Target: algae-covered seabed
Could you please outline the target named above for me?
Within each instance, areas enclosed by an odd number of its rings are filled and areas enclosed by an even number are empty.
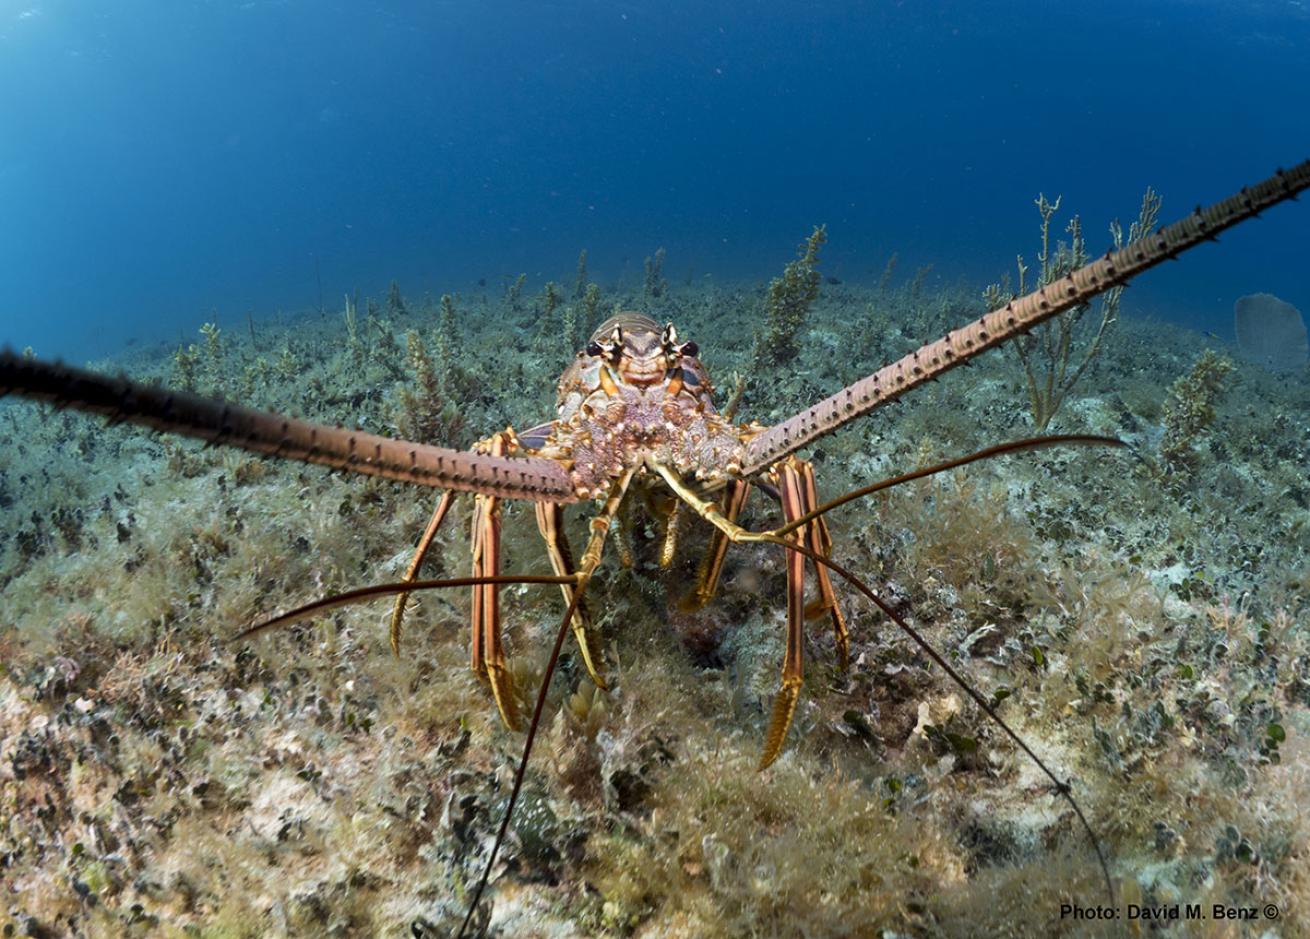
[[[400,659],[387,649],[388,601],[348,608],[245,645],[224,641],[255,618],[347,587],[399,579],[437,493],[179,442],[23,404],[0,411],[0,879],[3,934],[164,936],[451,935],[488,851],[523,737],[501,728],[490,697],[467,669],[466,590],[427,594],[410,612]],[[1120,435],[1137,450],[1051,449],[997,460],[878,495],[832,514],[835,556],[907,613],[1073,788],[1108,852],[1122,904],[1279,907],[1278,921],[1197,920],[1173,925],[1176,936],[1305,935],[1310,929],[1310,827],[1295,806],[1310,790],[1307,768],[1310,384],[1240,365],[1223,377],[1214,417],[1170,476],[1157,469],[1171,387],[1215,341],[1173,326],[1124,319],[1050,429]],[[811,630],[804,697],[783,758],[764,774],[755,770],[781,657],[785,574],[777,550],[733,549],[719,596],[704,612],[678,611],[706,534],[693,526],[671,571],[655,566],[659,527],[639,513],[629,534],[636,565],[622,568],[613,543],[593,594],[613,690],[595,694],[571,660],[555,680],[544,731],[493,887],[492,932],[504,936],[1051,936],[1130,932],[1135,925],[1061,918],[1061,903],[1106,903],[1093,855],[1067,804],[961,692],[869,604],[841,590],[854,637],[850,672],[837,672],[826,619]],[[349,323],[340,312],[281,318],[196,338],[193,357],[160,346],[99,364],[302,416],[392,433],[422,431],[453,444],[549,418],[583,304],[570,298],[543,323],[543,296],[532,286],[457,295],[453,335],[432,301],[361,302]],[[1012,349],[998,351],[823,441],[812,451],[824,495],[1032,432],[1020,366]],[[742,415],[769,423],[981,311],[974,292],[828,284],[801,332],[798,359],[752,378]],[[601,310],[620,305],[676,322],[726,390],[747,359],[764,292],[701,282],[655,292],[605,287]],[[555,587],[506,587],[502,600],[518,685],[533,691],[562,605]],[[528,506],[506,511],[507,570],[549,572]],[[425,570],[432,577],[466,572],[469,507],[462,501]],[[425,386],[414,330],[433,369],[459,369]],[[768,499],[756,496],[747,523],[769,524]],[[570,509],[571,538],[582,538],[584,510]]]

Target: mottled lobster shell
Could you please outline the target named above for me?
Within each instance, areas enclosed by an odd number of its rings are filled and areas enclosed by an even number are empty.
[[[678,472],[706,482],[725,479],[741,468],[746,446],[738,431],[718,413],[712,400],[713,386],[700,359],[687,354],[668,362],[663,347],[664,326],[636,311],[623,311],[603,322],[592,335],[592,342],[608,342],[621,329],[623,367],[581,350],[560,378],[557,400],[557,420],[519,436],[520,444],[530,453],[541,453],[568,462],[577,493],[584,498],[599,497],[624,471],[649,459],[675,467]]]

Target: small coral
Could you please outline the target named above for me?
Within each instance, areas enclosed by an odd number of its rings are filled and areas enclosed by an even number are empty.
[[[918,268],[909,285],[909,296],[912,302],[917,303],[920,301],[924,285],[934,266],[930,263]]]
[[[441,310],[436,333],[436,355],[441,374],[449,376],[456,372],[459,352],[459,341],[456,316],[453,299],[450,294],[443,294],[440,303]]]
[[[563,307],[562,320],[562,335],[569,348],[578,349],[583,345],[581,325],[579,321],[579,310],[576,304],[570,304]]]
[[[299,373],[300,364],[288,340],[280,352],[274,369],[276,374],[284,381],[290,381],[295,379]]]
[[[1304,370],[1310,362],[1310,348],[1307,341],[1307,330],[1299,310],[1294,306],[1267,292],[1240,297],[1234,305],[1234,328],[1240,354],[1244,358],[1276,372],[1293,374]]]
[[[1040,432],[1046,429],[1077,382],[1101,352],[1107,331],[1117,322],[1123,287],[1115,287],[1103,293],[1099,302],[1096,330],[1089,339],[1078,340],[1078,325],[1091,307],[1087,303],[1067,310],[1012,343],[1025,372],[1034,426]],[[1051,222],[1061,203],[1059,197],[1052,203],[1041,193],[1035,201],[1041,218],[1039,264],[1036,290],[1055,282],[1086,263],[1087,251],[1080,218],[1075,215],[1066,228],[1071,240],[1051,246]],[[1143,239],[1155,226],[1162,200],[1149,186],[1143,196],[1137,220],[1132,223],[1126,237],[1117,219],[1109,227],[1115,251]],[[985,289],[983,298],[989,310],[999,309],[1015,296],[1023,296],[1030,288],[1025,279],[1029,269],[1021,255],[1017,256],[1018,292],[1010,293],[1008,278]]]
[[[354,366],[359,367],[363,365],[366,353],[366,349],[357,316],[357,300],[346,294],[343,318],[347,334],[347,350]]]
[[[200,361],[200,349],[196,344],[192,343],[186,346],[179,346],[173,355],[175,383],[181,388],[188,391],[195,391],[197,387],[197,372]]]
[[[885,295],[889,289],[898,263],[898,252],[893,252],[889,257],[879,278],[877,289],[878,295]]]
[[[583,314],[580,323],[582,337],[589,337],[600,322],[600,312],[601,294],[600,287],[594,283],[589,283],[582,299],[582,310]]]
[[[545,354],[557,354],[561,351],[557,348],[562,336],[562,319],[556,315],[560,308],[561,295],[557,286],[553,281],[546,284],[542,295],[541,310],[537,325],[536,346]]]
[[[222,394],[224,386],[224,355],[220,329],[215,323],[204,323],[200,330],[205,339],[203,364],[205,384],[209,393]]]
[[[521,273],[506,287],[506,301],[508,305],[513,311],[517,312],[521,311],[522,305],[522,294],[526,279],[526,273]]]

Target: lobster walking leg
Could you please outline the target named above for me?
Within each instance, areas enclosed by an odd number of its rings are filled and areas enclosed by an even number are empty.
[[[697,588],[683,600],[680,605],[684,611],[700,609],[710,601],[717,589],[729,543],[728,537],[719,529],[715,528],[711,537],[711,543],[698,574]],[[741,480],[734,480],[729,485],[724,495],[723,516],[733,523],[738,518],[751,490],[751,484]]]
[[[501,847],[505,840],[514,809],[522,790],[527,767],[541,722],[550,683],[557,667],[565,636],[588,583],[600,563],[605,541],[635,471],[629,469],[614,485],[608,494],[602,512],[590,521],[591,534],[575,574],[575,591],[556,633],[556,638],[540,685],[525,741],[510,791],[509,799],[482,873],[475,885],[467,913],[457,934],[457,939],[465,937],[488,883]]]
[[[849,632],[830,580],[828,569],[818,562],[813,563],[820,596],[819,602],[805,610],[808,618],[828,610],[832,619],[840,668],[847,668],[849,661]],[[809,548],[823,558],[831,557],[832,541],[825,517],[819,516],[803,527]],[[801,493],[803,500],[800,515],[812,512],[818,507],[818,501],[813,466],[809,462],[796,460],[801,478]],[[794,517],[788,517],[787,522],[793,521]]]
[[[765,768],[776,760],[792,722],[803,680],[804,625],[806,617],[804,598],[804,576],[806,556],[825,558],[830,545],[826,529],[819,530],[812,519],[780,535],[771,532],[755,534],[739,529],[734,520],[748,489],[747,483],[738,482],[730,489],[723,509],[701,498],[666,464],[656,464],[652,467],[666,482],[679,498],[715,527],[725,547],[728,542],[770,542],[797,547],[787,552],[787,593],[788,625],[781,686],[775,700],[760,767]],[[795,457],[782,460],[772,471],[788,526],[812,511],[816,500],[811,467]],[[702,589],[718,580],[715,568],[723,563],[717,538],[707,564],[711,576],[702,582]],[[825,575],[821,580],[822,609],[836,606],[831,586]],[[839,646],[845,635],[845,625],[838,612],[833,619],[839,630]]]
[[[546,544],[551,565],[556,575],[567,576],[576,572],[566,536],[563,530],[563,506],[555,503],[539,503],[535,504],[536,514],[539,530]],[[592,645],[590,616],[582,600],[574,604],[573,599],[576,588],[571,584],[560,584],[565,603],[574,607],[571,624],[588,674],[597,687],[604,689],[608,687],[596,664],[599,658]]]
[[[490,686],[503,722],[512,730],[518,730],[519,723],[512,679],[506,666],[500,626],[499,603],[499,584],[476,584],[472,589],[472,640],[471,669]],[[473,540],[473,577],[494,577],[500,575],[501,506],[499,498],[479,495],[475,500]]]
[[[626,570],[634,567],[636,562],[633,550],[634,539],[633,538],[634,516],[632,504],[625,501],[620,507],[616,517],[615,548],[619,562]]]
[[[472,638],[471,667],[475,673],[489,684],[504,724],[511,730],[517,730],[519,725],[513,682],[506,665],[501,633],[499,609],[499,584],[485,583],[472,587]],[[472,540],[473,577],[495,577],[500,574],[501,548],[501,499],[488,495],[477,495],[475,499]],[[505,456],[510,446],[506,433],[497,433],[487,443],[487,448],[493,456]]]
[[[661,544],[659,558],[659,566],[666,569],[671,566],[676,555],[678,544],[686,513],[686,508],[685,504],[674,499],[672,506],[666,514],[666,525],[664,537]]]
[[[789,549],[786,554],[787,584],[787,632],[781,686],[776,696],[760,765],[761,770],[774,762],[781,751],[788,730],[792,723],[803,680],[804,625],[805,619],[804,586],[805,556]],[[805,482],[799,460],[789,459],[779,464],[775,472],[786,520],[791,521],[806,512]],[[804,544],[809,538],[807,528],[801,528],[784,537],[797,544]]]
[[[409,582],[416,580],[420,569],[434,539],[452,503],[454,492],[448,489],[442,496],[416,549],[415,554],[402,580]],[[410,594],[406,592],[398,595],[395,600],[390,627],[390,643],[394,654],[398,656],[403,620]]]

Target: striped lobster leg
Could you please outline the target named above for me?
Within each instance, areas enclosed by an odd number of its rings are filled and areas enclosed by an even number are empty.
[[[683,611],[697,610],[708,604],[717,590],[730,540],[720,529],[715,528],[711,540],[710,546],[699,571],[695,590],[678,604]],[[735,523],[751,491],[751,484],[743,480],[733,480],[726,489],[723,499],[723,516],[729,521]]]
[[[490,685],[499,712],[505,725],[512,730],[520,728],[513,682],[507,667],[501,633],[498,584],[480,584],[472,587],[472,640],[471,669]],[[475,497],[472,539],[472,577],[495,577],[501,574],[501,499],[495,496],[480,494]],[[504,457],[511,443],[507,434],[497,433],[485,445],[493,457]]]
[[[418,574],[434,539],[453,501],[454,491],[447,490],[442,496],[416,549],[415,554],[403,578],[404,582],[412,582],[417,579]],[[390,643],[394,654],[399,656],[404,614],[410,597],[410,593],[403,593],[396,596],[390,627]]]
[[[551,565],[555,574],[562,576],[574,574],[576,570],[566,536],[563,530],[563,506],[553,503],[537,502],[535,506],[539,530],[546,544]],[[589,614],[581,599],[574,605],[573,600],[576,587],[571,584],[561,584],[561,590],[566,604],[575,607],[571,623],[588,675],[598,688],[604,689],[608,687],[597,666],[599,658],[592,644],[592,628]]]
[[[775,699],[760,765],[761,770],[774,762],[780,753],[793,719],[803,681],[804,625],[805,620],[804,579],[806,558],[799,552],[788,550],[785,559],[787,575],[787,628],[781,685]],[[805,513],[805,489],[799,461],[793,458],[782,461],[771,471],[777,483],[786,521],[790,522]],[[785,535],[788,540],[804,545],[808,539],[807,527]]]
[[[832,586],[828,569],[817,562],[813,562],[820,598],[805,608],[807,620],[828,611],[832,620],[840,668],[844,670],[849,664],[849,632]],[[804,526],[807,546],[822,558],[829,558],[832,550],[832,539],[824,516],[820,516]],[[796,460],[801,478],[801,494],[804,500],[799,514],[806,514],[819,507],[813,467],[808,461]]]
[[[792,722],[802,684],[805,621],[825,611],[831,612],[840,660],[844,668],[849,658],[849,635],[826,568],[816,562],[814,566],[819,589],[819,598],[807,608],[804,599],[805,555],[789,550],[786,557],[787,575],[787,633],[781,687],[776,697],[760,766],[764,769],[778,757]],[[813,470],[809,463],[789,456],[775,467],[773,475],[777,483],[785,520],[789,524],[815,509],[818,503]],[[831,552],[831,538],[821,516],[789,533],[784,537],[826,559]]]

